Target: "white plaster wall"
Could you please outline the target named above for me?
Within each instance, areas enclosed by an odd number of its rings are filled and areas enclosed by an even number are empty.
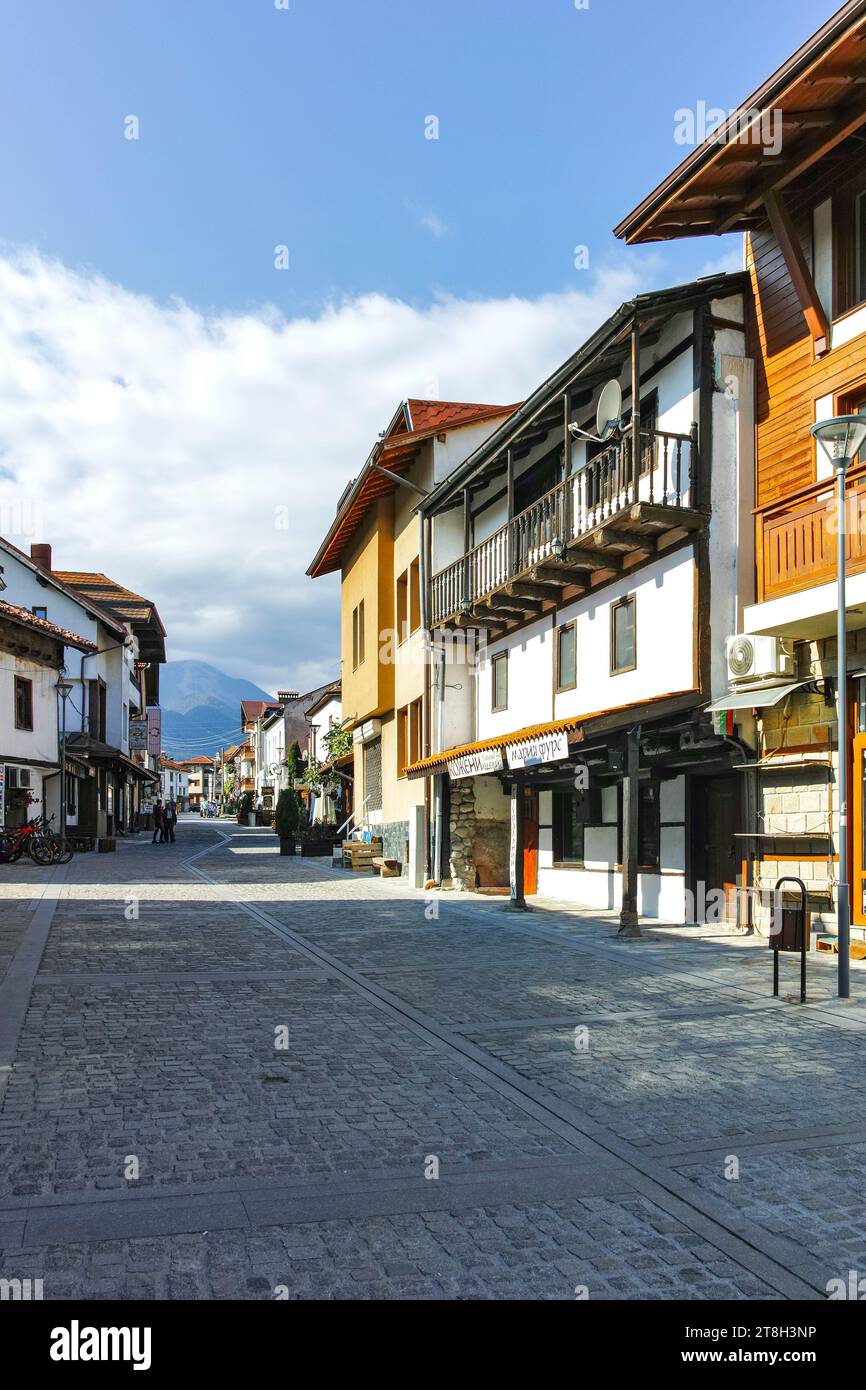
[[[577,625],[577,683],[574,690],[553,695],[555,626],[549,616],[509,637],[491,645],[480,661],[477,698],[477,738],[484,739],[512,732],[532,724],[608,711],[641,701],[692,690],[695,685],[695,647],[694,614],[696,573],[694,547],[688,546],[559,610],[556,621],[558,627],[574,619]],[[611,606],[627,593],[636,595],[637,669],[617,675],[610,675]],[[509,651],[508,709],[498,714],[492,711],[491,661],[497,653]]]
[[[55,669],[0,651],[0,753],[8,763],[26,765],[30,760],[58,762],[58,699],[55,688],[58,674]],[[16,674],[33,682],[33,731],[20,730],[15,727],[14,687]]]

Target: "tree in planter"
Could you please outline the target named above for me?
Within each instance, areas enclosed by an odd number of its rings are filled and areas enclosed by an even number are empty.
[[[254,798],[252,792],[245,792],[241,797],[239,802],[237,814],[238,824],[244,824],[247,822],[247,817],[254,811]]]
[[[297,740],[293,742],[286,758],[286,763],[288,771],[290,783],[293,785],[302,778],[304,771],[304,764],[299,744]]]
[[[274,828],[281,841],[281,853],[293,852],[295,839],[301,828],[303,818],[300,804],[297,795],[292,788],[281,791],[278,800],[274,821]],[[285,848],[290,845],[291,849]]]

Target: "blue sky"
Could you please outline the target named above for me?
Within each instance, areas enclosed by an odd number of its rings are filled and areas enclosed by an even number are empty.
[[[688,151],[673,140],[679,108],[730,107],[750,94],[826,17],[809,0],[731,0],[716,9],[688,0],[590,0],[586,10],[567,0],[291,0],[288,12],[264,0],[0,0],[0,531],[20,545],[49,540],[59,569],[100,569],[156,601],[169,632],[169,657],[203,659],[268,688],[311,688],[339,672],[339,581],[304,578],[339,497],[403,397],[424,396],[503,403],[522,400],[629,296],[741,263],[740,238],[702,239],[662,248],[625,249],[610,230]],[[139,121],[138,140],[124,138],[127,117]],[[438,118],[438,140],[424,139],[428,117]],[[573,264],[577,246],[588,247],[588,269]],[[288,270],[274,267],[279,246],[288,247]]]
[[[735,104],[816,28],[825,12],[811,0],[731,0],[715,11],[692,0],[590,0],[586,11],[567,0],[290,0],[287,12],[268,0],[51,0],[36,5],[3,0],[0,104],[1,238],[27,244],[164,301],[178,295],[201,307],[244,308],[267,300],[290,314],[313,312],[328,297],[376,291],[422,304],[442,292],[464,296],[536,295],[574,283],[573,247],[585,243],[596,265],[614,250],[610,227],[686,152],[673,143],[673,113],[680,106]],[[669,263],[687,279],[714,252],[704,243],[678,247]],[[273,247],[289,246],[290,271],[275,272]],[[433,113],[441,122],[438,142],[424,139],[424,119]],[[123,139],[123,118],[140,117],[140,140]]]

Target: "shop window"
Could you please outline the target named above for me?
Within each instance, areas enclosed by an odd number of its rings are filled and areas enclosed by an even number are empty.
[[[658,871],[660,863],[660,785],[655,778],[639,783],[638,806],[638,864],[643,870]]]
[[[611,612],[611,674],[614,675],[636,669],[636,605],[635,596],[631,595],[612,605]]]
[[[556,661],[556,688],[558,692],[573,690],[576,684],[576,624],[572,622],[558,629],[557,634]]]
[[[501,712],[506,710],[508,706],[508,652],[503,652],[494,657],[491,664],[492,682],[492,699],[491,706],[492,712]]]
[[[554,861],[558,864],[583,864],[585,852],[585,831],[588,826],[596,826],[602,824],[601,796],[599,789],[555,791],[553,795],[553,845]]]

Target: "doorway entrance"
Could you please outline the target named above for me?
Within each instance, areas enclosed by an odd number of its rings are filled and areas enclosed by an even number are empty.
[[[735,836],[742,826],[743,806],[743,780],[736,774],[692,778],[690,784],[690,886],[695,919],[706,921],[706,908],[719,902],[709,895],[720,890],[724,893],[724,920],[734,922],[737,915],[737,880],[743,868]]]
[[[523,819],[523,842],[524,896],[528,897],[537,895],[538,889],[539,802],[538,793],[524,788]]]

